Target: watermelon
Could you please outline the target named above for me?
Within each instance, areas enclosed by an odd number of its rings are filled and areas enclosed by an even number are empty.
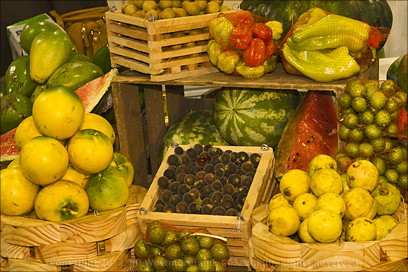
[[[310,162],[316,155],[323,154],[334,156],[337,151],[338,146],[337,123],[337,115],[335,99],[332,92],[318,91],[308,91],[294,114],[288,123],[282,135],[282,140],[278,143],[275,167],[275,177],[279,180],[283,174],[292,169],[300,169],[306,171]]]
[[[301,96],[299,92],[295,90],[269,90],[253,89],[223,88],[216,94],[213,112],[214,110],[214,122],[220,134],[232,145],[247,146],[258,146],[264,144],[274,147],[278,144],[285,126],[295,111],[301,100]]]
[[[229,146],[228,142],[223,139],[217,130],[213,118],[212,110],[198,110],[190,112],[182,117],[168,129],[163,139],[159,148],[159,158],[161,163],[169,147],[174,143],[181,145],[189,145],[193,146],[196,144],[203,144],[201,145],[209,144],[223,146]]]
[[[79,88],[76,92],[81,99],[84,105],[85,112],[91,112],[92,110],[98,103],[108,89],[114,76],[117,74],[117,69],[112,69],[109,73],[105,74],[105,75],[95,79]],[[19,156],[19,151],[15,143],[14,137],[16,128],[1,135],[1,155],[0,160],[1,162],[10,161],[14,159]]]

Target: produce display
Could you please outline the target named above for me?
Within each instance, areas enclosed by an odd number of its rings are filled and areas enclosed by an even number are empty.
[[[158,221],[154,221],[148,225],[146,233],[146,239],[142,239],[137,241],[134,248],[135,254],[138,259],[137,266],[137,271],[164,271],[168,270],[175,271],[226,271],[226,262],[229,256],[229,251],[227,246],[223,237],[211,235],[202,230],[195,231],[190,229],[180,229]]]
[[[351,163],[360,159],[365,159],[370,161],[375,165],[379,172],[381,182],[388,182],[393,184],[400,188],[403,193],[408,187],[408,172],[407,147],[402,145],[402,142],[407,141],[404,129],[408,126],[407,115],[404,107],[407,102],[407,94],[398,88],[392,80],[388,80],[381,82],[370,80],[353,79],[348,81],[344,92],[340,97],[338,102],[340,111],[338,135],[344,146],[335,156],[336,160],[340,167],[340,171],[346,171]],[[400,139],[401,141],[394,141]]]
[[[387,71],[386,78],[391,80],[398,86],[406,93],[408,93],[408,80],[407,82],[408,74],[408,54],[404,54],[406,55],[401,56],[394,61],[390,66]],[[406,111],[408,111],[408,102],[405,106]]]
[[[270,200],[267,222],[270,231],[274,234],[280,236],[288,236],[300,242],[311,243],[331,243],[339,240],[344,241],[364,241],[381,240],[397,226],[399,222],[396,218],[392,217],[397,211],[401,203],[401,195],[398,189],[393,184],[378,180],[379,173],[375,165],[369,161],[363,159],[353,162],[344,174],[337,167],[337,162],[333,157],[321,154],[312,159],[306,171],[298,169],[293,169],[285,173],[282,177],[279,187],[280,192]]]
[[[174,153],[167,157],[168,168],[164,171],[163,176],[159,177],[158,182],[160,196],[155,205],[154,211],[159,212],[185,213],[192,214],[208,214],[234,216],[241,211],[243,206],[261,157],[261,155],[256,153],[249,154],[243,151],[239,152],[234,152],[230,150],[223,150],[210,144],[202,145],[198,143],[186,150],[179,146],[175,147]]]
[[[227,6],[223,5],[224,0],[206,0],[186,1],[162,0],[158,1],[150,0],[140,0],[136,1],[128,1],[121,6],[121,13],[150,20],[168,19],[189,16],[193,16],[221,12],[230,10]]]
[[[227,74],[237,74],[247,78],[258,78],[267,73],[273,72],[276,68],[277,54],[277,45],[281,37],[282,27],[278,21],[257,22],[254,15],[247,11],[240,11],[226,15],[222,14],[210,22],[209,29],[212,38],[207,45],[207,52],[210,58],[211,63],[221,71]]]

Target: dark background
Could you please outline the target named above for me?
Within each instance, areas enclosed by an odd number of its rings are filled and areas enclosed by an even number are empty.
[[[1,49],[0,53],[1,59],[1,69],[0,76],[4,76],[8,67],[13,60],[10,47],[7,36],[7,26],[8,26],[43,13],[47,13],[52,10],[56,10],[57,13],[61,15],[65,13],[77,10],[95,7],[108,6],[107,1],[105,0],[94,0],[90,1],[86,0],[80,1],[64,1],[46,0],[24,1],[17,0],[9,1],[0,0],[1,20]]]

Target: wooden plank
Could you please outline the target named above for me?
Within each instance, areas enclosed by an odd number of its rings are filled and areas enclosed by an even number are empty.
[[[140,107],[139,96],[139,87],[134,85],[112,83],[112,92],[115,108],[115,115],[117,123],[121,153],[129,159],[135,167],[134,166],[135,174],[135,178],[133,184],[139,185],[148,188],[149,186],[148,182],[147,157],[145,151],[145,140],[143,134],[142,116]]]
[[[3,239],[1,239],[0,256],[4,258],[22,259],[30,257],[30,247],[24,246],[19,246],[11,244],[7,242]]]
[[[32,257],[25,259],[9,259],[8,262],[9,262],[8,271],[14,271],[18,272],[25,271],[36,271],[40,272],[49,271],[53,271],[58,272],[56,271],[61,271],[61,267],[41,263],[36,261],[36,259]]]
[[[72,267],[72,271],[112,271],[122,271],[129,266],[129,254],[128,249],[124,251],[120,251],[107,253],[102,254],[97,257],[90,260],[75,264]]]
[[[156,173],[159,167],[159,148],[161,141],[166,133],[166,129],[164,112],[164,108],[163,93],[162,86],[149,85],[144,87],[144,92],[146,104],[147,133],[148,137],[147,141],[149,145],[150,156],[151,168],[152,173]]]
[[[152,75],[151,78],[152,81],[160,82],[188,77],[193,77],[199,75],[204,75],[212,73],[218,71],[218,69],[214,67],[207,67],[203,68],[200,68],[195,70],[189,71],[184,71],[180,73],[169,74],[157,75]]]
[[[80,262],[90,260],[96,257],[98,253],[96,243],[58,243],[36,247],[36,259],[41,262],[52,265],[60,266],[64,265],[69,265]]]
[[[143,235],[138,224],[136,223],[137,224],[132,224],[128,225],[126,229],[121,233],[105,241],[105,250],[108,252],[121,251],[132,248],[138,240],[143,238]]]
[[[61,239],[63,242],[74,243],[96,242],[110,238],[121,233],[126,227],[126,212],[125,208],[118,208],[108,211],[101,212],[96,216],[93,215],[79,218],[73,220],[69,220],[60,222]]]

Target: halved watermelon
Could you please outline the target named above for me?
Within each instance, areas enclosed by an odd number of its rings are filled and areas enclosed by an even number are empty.
[[[75,91],[81,99],[84,105],[85,112],[91,112],[92,110],[98,103],[108,89],[111,83],[113,78],[117,73],[117,69],[115,68],[108,73],[104,75],[89,82]],[[0,160],[1,162],[10,161],[18,157],[19,155],[19,151],[15,143],[14,135],[17,128],[15,128],[8,132],[1,135],[1,153]]]
[[[336,103],[332,92],[318,91],[309,91],[303,98],[299,106],[294,114],[287,124],[283,133],[282,138],[278,145],[275,166],[275,177],[279,180],[283,174],[292,169],[300,169],[306,171],[310,162],[316,155],[323,154],[334,156],[337,151],[338,146],[337,119]]]

